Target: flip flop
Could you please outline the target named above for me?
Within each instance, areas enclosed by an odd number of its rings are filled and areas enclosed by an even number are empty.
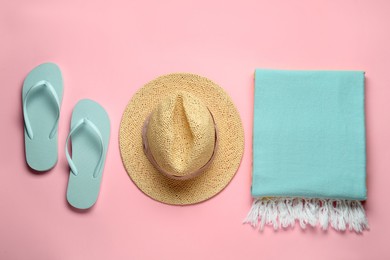
[[[70,205],[79,209],[86,209],[94,205],[98,197],[102,176],[109,141],[110,131],[110,123],[108,115],[102,106],[91,100],[85,99],[78,102],[74,108],[72,115],[70,132],[66,140],[66,155],[70,168],[70,172],[67,191],[67,199]],[[68,146],[71,138],[72,156],[69,155]]]
[[[46,171],[54,167],[58,159],[58,123],[60,114],[60,110],[63,94],[63,82],[61,72],[58,66],[52,63],[44,63],[34,68],[27,76],[24,81],[22,92],[22,99],[24,122],[25,152],[27,164],[33,169],[37,171]]]

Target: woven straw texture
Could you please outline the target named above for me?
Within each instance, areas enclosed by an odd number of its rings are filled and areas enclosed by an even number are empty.
[[[228,185],[240,165],[244,149],[244,132],[239,114],[230,98],[224,90],[213,82],[206,78],[192,74],[179,73],[162,76],[148,83],[135,94],[125,109],[120,126],[119,141],[121,155],[124,166],[130,177],[140,190],[150,197],[161,202],[174,205],[185,205],[198,203],[213,197]],[[218,147],[213,161],[207,170],[195,178],[187,180],[176,180],[166,177],[155,169],[144,154],[142,140],[142,128],[145,120],[162,102],[174,94],[182,91],[187,92],[201,100],[210,111],[218,128]]]
[[[204,166],[210,159],[214,151],[215,141],[215,129],[213,119],[206,105],[198,98],[185,91],[180,91],[170,96],[161,102],[153,112],[148,125],[147,133],[147,137],[150,149],[153,156],[158,165],[165,171],[175,176],[184,177]]]

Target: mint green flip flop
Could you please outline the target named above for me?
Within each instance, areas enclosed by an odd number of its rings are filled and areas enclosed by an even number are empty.
[[[85,99],[77,103],[73,110],[71,122],[71,129],[66,141],[66,155],[70,168],[70,173],[67,191],[67,199],[70,205],[79,209],[86,209],[91,207],[96,201],[98,197],[109,140],[110,132],[110,123],[108,115],[103,107],[91,100]],[[72,156],[69,155],[68,146],[71,138]]]
[[[61,72],[58,66],[52,63],[44,63],[34,68],[27,76],[24,81],[22,92],[22,99],[24,123],[25,151],[27,164],[33,169],[37,171],[46,171],[54,167],[58,159],[58,123],[60,114],[60,110],[63,94],[63,82]]]

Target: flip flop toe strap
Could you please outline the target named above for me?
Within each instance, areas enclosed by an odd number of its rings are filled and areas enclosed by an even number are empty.
[[[23,105],[23,111],[24,123],[27,134],[30,139],[33,139],[34,134],[31,125],[28,115],[27,106],[27,102],[33,91],[33,90],[44,87],[47,89],[55,101],[57,106],[57,114],[56,119],[54,123],[54,125],[50,133],[49,138],[52,139],[55,135],[57,131],[58,127],[58,123],[60,112],[60,104],[58,96],[56,91],[52,85],[51,84],[51,83],[45,80],[41,80],[31,87],[27,92],[24,98]]]
[[[88,127],[93,130],[97,137],[98,137],[100,146],[100,154],[99,159],[94,171],[93,176],[95,179],[101,168],[103,160],[103,139],[101,134],[97,126],[91,121],[87,118],[83,118],[78,121],[71,130],[66,140],[66,157],[72,173],[76,176],[79,174],[78,170],[76,166],[69,153],[68,147],[69,145],[69,141],[72,135],[76,132],[83,127]]]

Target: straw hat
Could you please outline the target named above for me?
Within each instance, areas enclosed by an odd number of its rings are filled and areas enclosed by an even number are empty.
[[[140,190],[155,200],[168,204],[179,205],[185,205],[198,203],[213,197],[228,185],[239,167],[244,149],[244,134],[240,117],[231,99],[223,89],[209,79],[193,74],[177,73],[162,76],[148,83],[136,93],[128,104],[122,117],[119,136],[120,150],[123,163],[130,177]]]

